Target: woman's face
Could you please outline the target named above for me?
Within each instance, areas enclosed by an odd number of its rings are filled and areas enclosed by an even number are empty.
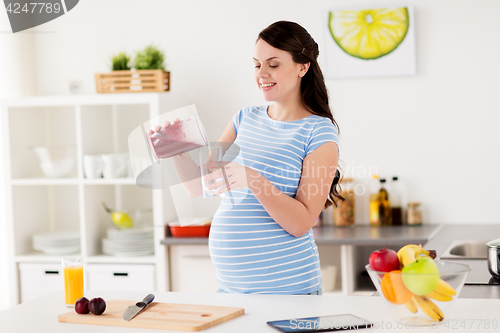
[[[253,59],[255,64],[255,75],[256,81],[266,101],[282,102],[300,93],[300,81],[307,71],[309,65],[299,64],[294,62],[290,53],[273,47],[261,39],[256,42]]]

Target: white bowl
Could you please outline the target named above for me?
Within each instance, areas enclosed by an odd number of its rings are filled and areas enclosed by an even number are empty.
[[[33,148],[40,161],[39,165],[44,175],[49,178],[58,178],[66,176],[73,171],[75,165],[75,161],[74,148],[70,147],[54,147],[38,146]]]
[[[46,177],[51,178],[60,178],[65,176],[69,174],[73,169],[74,163],[74,159],[64,159],[62,160],[58,160],[51,162],[45,163],[40,163],[39,165],[43,172]]]

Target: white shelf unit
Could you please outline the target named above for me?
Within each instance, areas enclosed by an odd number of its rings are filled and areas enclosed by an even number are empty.
[[[10,301],[12,306],[20,302],[20,288],[19,263],[60,263],[61,256],[50,256],[34,250],[32,246],[32,234],[43,231],[79,230],[81,237],[81,254],[85,264],[154,264],[154,278],[157,291],[168,291],[169,277],[166,248],[159,243],[164,237],[165,223],[173,218],[174,207],[170,197],[161,190],[149,190],[138,187],[133,178],[102,179],[85,179],[83,172],[83,155],[128,152],[128,136],[133,129],[157,115],[191,104],[185,96],[167,93],[147,93],[30,97],[0,101],[2,146],[6,157],[4,166],[6,209],[4,217],[7,221],[11,292]],[[106,229],[113,226],[109,216],[103,209],[101,201],[118,210],[152,209],[155,241],[155,254],[141,257],[116,257],[101,254],[101,240],[106,234]],[[56,146],[69,145],[75,147],[76,166],[68,178],[45,178],[39,167],[37,158],[30,146]]]

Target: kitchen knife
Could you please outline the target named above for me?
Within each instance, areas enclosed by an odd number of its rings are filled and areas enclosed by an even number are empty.
[[[124,320],[129,321],[133,318],[143,309],[154,300],[155,296],[153,294],[149,294],[140,302],[139,302],[134,305],[128,307],[123,314],[122,317]]]

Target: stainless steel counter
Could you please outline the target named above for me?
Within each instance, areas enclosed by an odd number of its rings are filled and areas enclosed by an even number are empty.
[[[434,237],[441,227],[434,225],[410,226],[374,227],[367,225],[358,225],[356,226],[346,227],[324,226],[317,228],[313,228],[313,233],[317,244],[357,245],[366,246],[383,246],[412,244],[423,244]]]
[[[337,227],[328,225],[315,228],[313,230],[314,237],[318,245],[326,244],[337,245],[385,246],[411,244],[411,243],[422,244],[435,237],[441,227],[437,225],[407,226],[381,227],[374,227],[367,225],[357,225],[349,227]],[[181,238],[167,237],[160,242],[166,246],[177,245],[185,245],[208,244],[208,238]]]
[[[479,225],[470,224],[466,225],[442,225],[438,233],[424,245],[429,249],[433,249],[437,251],[438,257],[444,253],[454,240],[475,241],[489,241],[500,237],[500,225]]]
[[[427,249],[431,249],[436,250],[438,258],[444,255],[448,252],[450,246],[457,243],[475,241],[483,242],[486,248],[486,242],[500,237],[500,225],[443,225],[441,229],[436,235],[423,246]],[[464,295],[469,295],[472,297],[476,292],[481,294],[485,290],[484,294],[486,295],[491,291],[491,298],[495,298],[500,297],[500,286],[496,285],[491,285],[499,283],[496,279],[492,279],[487,267],[487,259],[472,259],[456,256],[452,256],[441,259],[467,264],[471,267],[471,271],[465,282],[467,288],[463,290]]]

